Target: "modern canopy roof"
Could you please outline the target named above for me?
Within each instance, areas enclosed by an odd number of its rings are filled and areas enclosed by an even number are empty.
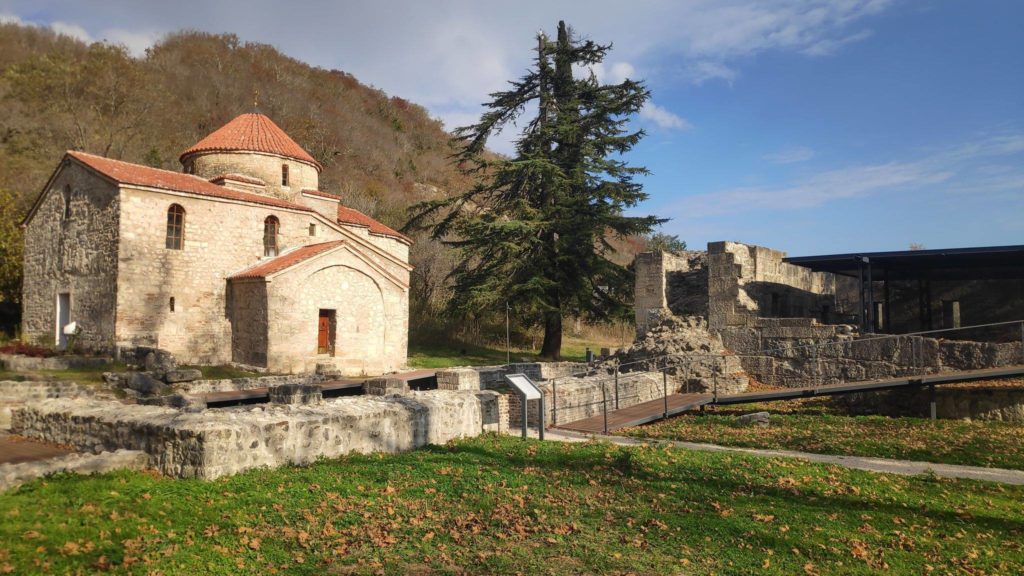
[[[902,275],[930,273],[949,278],[1024,277],[1024,245],[984,247],[853,253],[785,258],[785,262],[818,271],[857,277],[862,267],[869,264],[872,268]]]
[[[268,117],[262,114],[253,112],[240,115],[204,138],[181,154],[179,159],[183,162],[188,156],[209,152],[251,152],[266,153],[289,158],[313,165],[318,171],[323,168],[316,160]]]

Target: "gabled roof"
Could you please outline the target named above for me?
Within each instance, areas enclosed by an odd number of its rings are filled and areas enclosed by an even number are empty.
[[[263,278],[289,268],[343,244],[345,240],[337,240],[303,246],[262,263],[229,277],[232,280],[242,279]]]
[[[235,118],[182,153],[180,157],[182,161],[188,156],[198,153],[224,151],[242,151],[267,153],[290,158],[314,165],[319,170],[323,169],[321,165],[267,116],[257,113],[246,113]]]
[[[66,155],[121,184],[142,186],[252,203],[310,212],[314,211],[307,206],[272,197],[230,189],[213,183],[197,176],[139,165],[76,151],[68,151]]]
[[[354,209],[343,206],[339,204],[337,214],[338,221],[342,223],[360,226],[368,228],[370,233],[394,238],[412,245],[412,240],[408,237],[396,231],[374,219]]]

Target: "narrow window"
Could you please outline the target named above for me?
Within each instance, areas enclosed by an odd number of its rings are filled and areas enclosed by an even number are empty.
[[[70,186],[65,186],[63,190],[62,196],[63,200],[63,214],[62,218],[65,220],[69,220],[71,213],[71,198],[72,194]]]
[[[169,309],[170,313],[175,311],[175,296],[174,298],[173,296],[169,298]]]
[[[167,211],[166,244],[166,249],[181,250],[183,247],[184,222],[185,210],[179,204],[172,204]]]
[[[264,235],[263,239],[264,249],[264,256],[278,256],[278,244],[279,220],[274,216],[269,216],[265,219],[264,226]]]
[[[194,175],[195,173],[195,168],[194,161],[189,161],[185,166],[185,170],[187,174]]]
[[[289,186],[289,170],[288,165],[284,164],[286,165],[282,165],[282,186]]]
[[[309,226],[309,236],[316,236],[317,232],[315,223],[310,223]]]

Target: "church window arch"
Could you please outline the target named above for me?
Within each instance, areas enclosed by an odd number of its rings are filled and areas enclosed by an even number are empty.
[[[183,249],[185,209],[178,204],[172,204],[167,211],[166,240],[165,245],[167,249],[179,250]]]
[[[271,215],[266,218],[264,222],[264,234],[263,238],[264,252],[264,257],[277,256],[279,252],[279,244],[278,240],[280,223],[277,217]]]

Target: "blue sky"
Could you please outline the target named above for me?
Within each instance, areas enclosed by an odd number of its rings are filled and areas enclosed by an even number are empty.
[[[734,240],[770,246],[797,255],[907,248],[911,242],[934,248],[1024,243],[1024,2],[1009,0],[678,0],[522,2],[396,0],[388,2],[200,2],[0,0],[0,18],[52,28],[85,39],[124,43],[139,56],[164,33],[184,28],[237,33],[242,39],[272,44],[288,54],[315,65],[345,70],[391,94],[417,101],[452,127],[472,121],[488,95],[528,67],[534,34],[541,29],[552,32],[559,18],[594,40],[616,44],[598,76],[612,82],[626,76],[646,80],[654,99],[635,122],[649,133],[629,159],[654,171],[643,183],[651,198],[636,211],[673,219],[662,228],[696,248],[714,240]],[[499,150],[509,150],[509,134],[492,143]]]

